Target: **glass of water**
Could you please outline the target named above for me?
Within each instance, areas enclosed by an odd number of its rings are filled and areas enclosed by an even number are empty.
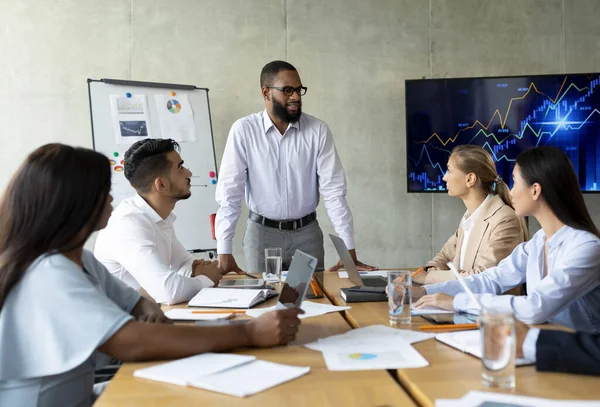
[[[282,262],[282,248],[265,248],[265,278],[269,280],[275,280],[280,283],[281,282]]]
[[[511,389],[515,387],[515,374],[516,340],[514,314],[511,312],[486,309],[481,312],[479,319],[481,337],[482,355],[482,379],[484,386]]]
[[[409,271],[390,271],[388,274],[388,297],[389,321],[391,325],[408,324],[411,322],[411,312],[412,296],[411,292],[412,280],[412,273]]]

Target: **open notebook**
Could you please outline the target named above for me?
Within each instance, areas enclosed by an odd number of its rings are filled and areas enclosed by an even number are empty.
[[[257,393],[299,377],[309,372],[310,367],[302,367],[290,366],[258,360],[253,356],[226,354],[205,353],[202,354],[134,371],[135,377],[158,381],[181,386],[190,386],[239,397],[243,397]]]
[[[445,344],[455,348],[461,351],[472,355],[481,359],[482,353],[480,335],[481,335],[479,330],[472,330],[470,331],[466,331],[442,333],[435,336],[435,339]],[[525,359],[516,359],[515,364],[519,366],[534,364],[536,362]]]
[[[246,289],[242,290],[229,288],[215,288],[209,287],[203,289],[189,301],[188,306],[195,307],[231,308],[249,308],[266,300],[266,299],[278,295],[277,291],[269,289]]]

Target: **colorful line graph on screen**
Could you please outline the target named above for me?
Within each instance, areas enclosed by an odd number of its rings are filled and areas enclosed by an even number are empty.
[[[445,191],[445,184],[442,180],[450,152],[456,146],[462,144],[477,144],[488,150],[495,159],[498,171],[505,181],[510,184],[512,169],[519,153],[534,146],[551,145],[561,148],[569,155],[576,169],[583,191],[600,191],[600,75],[574,74],[525,77],[490,78],[471,78],[406,81],[408,188],[409,192],[434,191]]]

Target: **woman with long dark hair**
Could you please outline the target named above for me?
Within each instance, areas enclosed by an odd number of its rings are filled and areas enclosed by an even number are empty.
[[[43,406],[87,406],[93,403],[92,388],[95,368],[107,361],[106,355],[124,361],[136,361],[178,358],[209,351],[223,351],[242,346],[271,346],[287,343],[294,338],[299,325],[298,310],[292,309],[268,313],[245,324],[214,327],[194,327],[142,322],[165,322],[166,318],[156,303],[146,299],[114,277],[83,246],[91,233],[105,227],[111,212],[111,179],[109,160],[104,156],[91,150],[50,143],[39,148],[29,155],[10,181],[0,205],[0,406],[30,405]]]
[[[451,261],[457,266],[461,277],[477,274],[496,265],[513,251],[517,245],[527,240],[527,229],[523,219],[517,216],[510,200],[508,187],[498,175],[494,161],[490,153],[479,146],[473,145],[462,145],[453,149],[447,164],[448,170],[444,176],[449,196],[461,199],[467,209],[456,232],[450,237],[436,256],[423,266],[424,272],[415,276],[415,282],[422,284],[432,284],[456,279],[446,264]]]
[[[531,149],[519,155],[513,174],[514,184],[510,194],[517,216],[535,216],[542,228],[531,240],[518,246],[507,259],[500,262],[498,266],[464,279],[484,307],[514,312],[516,318],[528,324],[555,322],[577,330],[600,333],[600,233],[594,224],[585,205],[578,181],[572,164],[564,152],[555,147],[545,146]],[[458,280],[414,288],[414,296],[420,299],[415,303],[417,307],[432,306],[459,311],[477,312],[478,308],[462,290]],[[500,294],[523,283],[527,284],[527,296],[519,297]]]

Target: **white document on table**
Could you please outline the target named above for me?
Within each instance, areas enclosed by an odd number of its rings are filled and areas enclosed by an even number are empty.
[[[460,399],[439,399],[434,402],[436,407],[532,407],[590,407],[599,405],[599,401],[565,400],[554,400],[515,395],[502,394],[487,392],[471,391]]]
[[[299,319],[303,319],[311,317],[318,316],[333,312],[338,312],[352,308],[349,306],[337,306],[326,304],[322,304],[304,300],[300,308],[306,312],[303,314],[299,315]],[[255,309],[250,309],[246,311],[246,315],[256,318],[267,312],[275,310],[276,306],[271,307]]]
[[[189,385],[203,389],[226,394],[238,397],[243,397],[258,393],[304,375],[310,371],[310,367],[301,367],[284,365],[260,360],[256,360],[247,364],[241,365],[232,369],[225,370],[214,374],[190,381]]]
[[[310,367],[303,367],[291,366],[258,360],[253,356],[230,354],[203,353],[202,354],[134,371],[134,377],[142,378],[182,386],[190,386],[239,397],[243,397],[257,393],[304,375],[310,371]]]
[[[236,366],[254,361],[257,357],[251,356],[228,354],[205,353],[165,363],[155,365],[151,367],[135,370],[133,376],[141,378],[173,384],[181,386],[185,386],[192,380],[204,376],[210,375],[223,370],[230,369]]]
[[[403,342],[410,344],[433,338],[436,334],[394,328],[383,325],[375,325],[352,330],[344,334],[336,335],[321,339],[303,346],[313,350],[325,352],[325,351],[342,349],[352,351],[357,350],[396,350],[399,342]]]
[[[418,368],[428,366],[428,361],[410,345],[406,342],[402,343],[397,343],[395,350],[348,351],[340,350],[329,350],[322,353],[327,366],[330,371],[369,370],[412,368]]]

